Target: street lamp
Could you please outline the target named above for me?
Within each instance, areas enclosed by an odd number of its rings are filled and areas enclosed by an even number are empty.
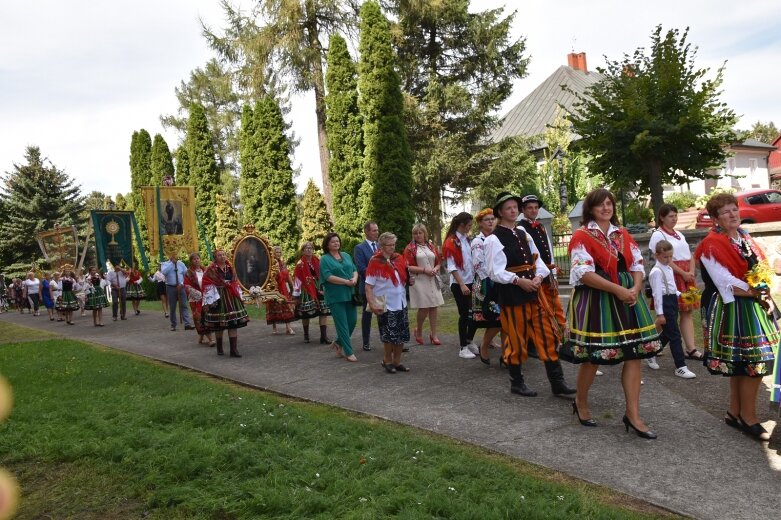
[[[566,215],[568,202],[566,181],[565,181],[563,173],[563,159],[567,157],[565,151],[558,145],[551,159],[555,159],[558,163],[559,175],[560,182],[559,184],[560,212]]]

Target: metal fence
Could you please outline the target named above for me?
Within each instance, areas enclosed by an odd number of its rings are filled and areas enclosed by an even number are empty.
[[[552,237],[554,259],[554,263],[559,267],[558,274],[558,279],[561,281],[568,281],[570,274],[570,258],[568,252],[568,247],[572,234],[554,234]]]

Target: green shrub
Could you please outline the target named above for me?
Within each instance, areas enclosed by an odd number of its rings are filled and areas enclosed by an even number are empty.
[[[697,202],[697,195],[691,192],[677,192],[667,195],[664,199],[665,203],[675,206],[679,212],[684,211],[695,206]]]
[[[637,202],[630,202],[625,205],[623,217],[625,218],[626,225],[637,224],[647,225],[654,220],[654,214],[652,209],[644,206],[645,205]],[[620,206],[619,208],[619,221],[621,219]]]
[[[572,228],[571,223],[567,215],[555,215],[552,220],[552,229],[554,235],[560,235],[569,234],[572,232]]]

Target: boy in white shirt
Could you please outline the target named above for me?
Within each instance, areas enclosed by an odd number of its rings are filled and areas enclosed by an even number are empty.
[[[695,374],[686,367],[681,334],[678,324],[678,298],[680,294],[675,285],[674,273],[670,265],[673,255],[673,245],[664,239],[656,243],[655,252],[656,263],[649,273],[649,282],[651,287],[655,313],[657,317],[655,322],[657,329],[661,330],[660,340],[663,346],[668,343],[676,366],[675,375],[685,379],[696,378]],[[655,357],[647,358],[648,367],[658,371],[659,367]]]

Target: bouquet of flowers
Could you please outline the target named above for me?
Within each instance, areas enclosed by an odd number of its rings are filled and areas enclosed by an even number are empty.
[[[767,261],[763,260],[754,265],[750,271],[746,274],[746,281],[752,289],[769,293],[775,273],[770,267]]]
[[[685,292],[681,293],[681,299],[684,304],[689,305],[695,305],[700,302],[702,292],[695,286],[689,286]]]
[[[261,288],[257,286],[252,286],[249,290],[249,296],[255,303],[259,308],[262,298],[262,292],[263,292]]]

